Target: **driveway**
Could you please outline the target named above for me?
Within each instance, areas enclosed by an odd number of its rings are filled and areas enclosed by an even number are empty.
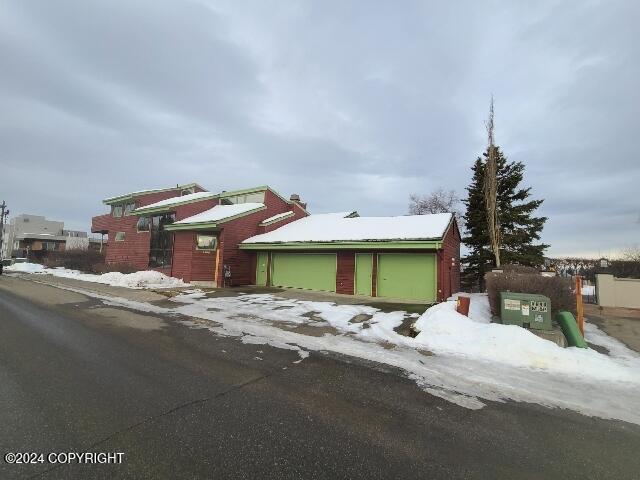
[[[640,427],[622,422],[596,419],[563,410],[516,402],[490,402],[481,410],[470,410],[425,392],[397,369],[352,357],[314,351],[302,362],[298,351],[242,342],[240,338],[218,335],[206,329],[188,328],[179,317],[124,308],[77,292],[5,276],[0,277],[0,396],[0,444],[4,452],[124,452],[122,465],[0,465],[0,478],[196,478],[616,478],[636,478],[639,470]],[[151,298],[152,292],[141,292],[152,304],[166,302],[161,296]]]

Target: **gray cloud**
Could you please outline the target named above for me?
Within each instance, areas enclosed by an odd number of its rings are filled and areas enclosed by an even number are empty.
[[[540,212],[550,218],[542,240],[552,245],[551,254],[605,254],[639,241],[640,227],[636,186],[640,177],[635,141],[638,124],[640,58],[635,23],[640,7],[633,2],[534,3],[488,2],[425,3],[365,2],[293,2],[280,4],[201,1],[5,2],[0,13],[0,146],[0,194],[15,212],[38,213],[64,220],[70,227],[87,229],[92,215],[102,213],[101,198],[129,191],[196,180],[213,191],[268,183],[285,194],[299,192],[315,212],[352,209],[371,215],[404,214],[410,192],[422,193],[441,186],[463,192],[470,179],[470,167],[485,145],[484,121],[490,94],[496,95],[498,141],[509,158],[527,164],[526,184],[545,202]]]

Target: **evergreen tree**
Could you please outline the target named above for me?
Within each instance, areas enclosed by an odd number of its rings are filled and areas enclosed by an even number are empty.
[[[517,264],[531,266],[541,266],[544,262],[543,252],[549,245],[533,243],[539,240],[542,229],[547,218],[533,216],[535,210],[542,204],[543,200],[529,200],[531,188],[521,188],[525,166],[520,162],[509,162],[498,147],[496,147],[498,184],[497,189],[497,206],[501,240],[501,247],[500,251],[502,264]],[[467,187],[468,197],[463,201],[466,206],[465,220],[467,232],[462,242],[469,248],[469,254],[462,259],[465,266],[464,281],[469,286],[477,285],[484,290],[484,274],[494,268],[494,257],[491,250],[484,199],[484,171],[488,149],[481,157],[477,158],[472,168],[473,176],[471,184]]]

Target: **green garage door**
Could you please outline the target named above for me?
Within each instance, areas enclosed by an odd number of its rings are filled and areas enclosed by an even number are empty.
[[[436,296],[436,263],[434,254],[390,254],[379,254],[378,263],[377,296],[382,297],[387,297],[435,302]]]
[[[272,258],[272,285],[277,286],[290,287],[335,292],[336,288],[336,254],[305,254],[283,253],[273,253]]]

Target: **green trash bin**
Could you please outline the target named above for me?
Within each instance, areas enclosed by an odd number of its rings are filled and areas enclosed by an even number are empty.
[[[544,330],[552,330],[551,304],[550,299],[544,295],[509,292],[500,292],[500,315],[502,324],[516,325],[526,328]]]

